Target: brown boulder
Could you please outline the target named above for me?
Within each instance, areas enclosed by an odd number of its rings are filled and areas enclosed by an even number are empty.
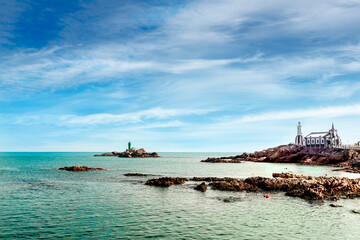
[[[174,177],[163,177],[161,178],[155,179],[151,179],[146,182],[145,184],[151,186],[168,187],[172,185],[178,185],[183,184],[189,179],[184,178]]]
[[[205,182],[200,183],[202,184],[197,185],[194,189],[199,191],[204,192],[207,190],[207,186]]]

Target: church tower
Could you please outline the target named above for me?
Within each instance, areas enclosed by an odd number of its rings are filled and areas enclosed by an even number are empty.
[[[306,145],[305,144],[304,138],[303,138],[301,129],[302,125],[301,127],[301,122],[298,122],[297,131],[297,135],[295,139],[295,145],[302,146]]]

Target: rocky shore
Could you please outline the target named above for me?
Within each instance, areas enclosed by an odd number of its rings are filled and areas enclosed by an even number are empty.
[[[274,173],[272,178],[260,177],[251,177],[244,179],[229,178],[195,177],[190,179],[174,177],[164,177],[156,179],[150,179],[144,184],[152,186],[168,187],[172,185],[176,185],[183,184],[187,181],[203,182],[194,189],[201,191],[206,191],[208,184],[212,190],[242,192],[240,191],[255,192],[264,191],[268,192],[275,191],[280,191],[285,192],[287,196],[297,197],[309,200],[337,200],[341,198],[360,198],[360,179],[354,179],[334,177],[317,177],[307,176],[290,172],[285,173]]]
[[[91,168],[87,166],[83,165],[85,166],[69,166],[71,167],[66,166],[58,169],[59,170],[71,171],[75,172],[82,171],[89,171],[102,170],[106,170],[103,168]]]
[[[267,149],[262,151],[258,151],[253,153],[244,153],[240,155],[234,156],[215,158],[209,158],[205,160],[202,160],[202,162],[214,163],[240,163],[244,161],[262,162],[281,163],[299,163],[306,164],[329,165],[335,165],[343,167],[348,167],[356,170],[353,163],[354,161],[358,163],[360,154],[359,151],[344,149],[322,149],[308,148],[291,144]]]
[[[128,149],[126,151],[122,152],[114,152],[99,154],[93,155],[96,156],[115,156],[123,158],[143,158],[156,157],[160,157],[156,152],[150,153],[146,152],[143,148],[139,149],[134,148]]]

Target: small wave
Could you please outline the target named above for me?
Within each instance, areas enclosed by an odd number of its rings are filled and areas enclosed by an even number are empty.
[[[0,171],[20,171],[18,168],[6,167],[0,167]]]

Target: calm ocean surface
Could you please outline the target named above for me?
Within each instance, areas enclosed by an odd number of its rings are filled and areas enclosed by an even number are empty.
[[[173,186],[165,189],[143,185],[148,177],[124,177],[124,173],[135,172],[159,175],[184,177],[203,176],[234,177],[243,178],[251,176],[270,176],[274,172],[291,171],[316,176],[325,174],[358,178],[359,174],[332,172],[330,167],[314,166],[304,166],[292,164],[275,164],[246,162],[241,164],[219,164],[203,163],[199,161],[210,156],[226,156],[232,153],[159,153],[163,158],[131,159],[124,159],[113,157],[93,157],[93,153],[0,153],[0,238],[9,239],[37,239],[41,238],[84,239],[145,239],[149,238],[160,239],[360,239],[360,215],[351,213],[351,210],[360,210],[360,199],[352,199],[341,200],[336,203],[345,206],[341,208],[331,208],[328,201],[323,204],[311,203],[301,199],[287,197],[282,193],[270,193],[270,199],[263,198],[264,193],[240,193],[222,192],[209,190],[203,193],[192,190],[195,183],[189,182],[181,186]],[[81,172],[76,173],[55,170],[61,166],[86,165],[90,167],[104,167],[109,171]]]

